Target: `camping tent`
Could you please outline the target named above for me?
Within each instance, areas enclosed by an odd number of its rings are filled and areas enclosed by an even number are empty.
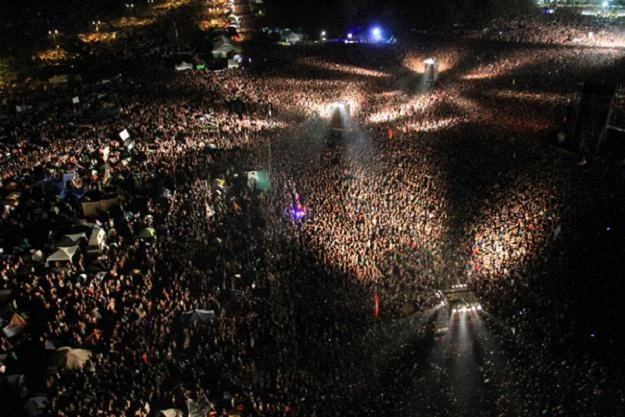
[[[192,325],[205,324],[211,323],[215,321],[217,317],[215,311],[211,310],[195,309],[195,310],[184,312],[182,314],[183,321]]]
[[[71,262],[75,254],[78,249],[78,246],[71,246],[69,247],[60,247],[52,254],[47,258],[47,262]]]
[[[73,349],[69,347],[60,347],[56,352],[52,358],[52,362],[54,366],[62,368],[71,369],[78,369],[82,368],[85,364],[91,357],[91,351],[83,349]]]
[[[150,227],[149,227],[140,231],[139,236],[140,238],[145,239],[152,239],[155,237],[156,233],[155,229]]]
[[[37,417],[45,415],[46,411],[49,407],[50,403],[46,396],[42,394],[37,394],[29,399],[24,406],[24,410],[27,416],[32,417]]]
[[[210,413],[215,411],[215,406],[204,397],[203,399],[199,397],[196,401],[187,398],[186,403],[188,411],[188,417],[205,417],[211,415]]]
[[[11,318],[8,325],[3,328],[3,332],[6,337],[9,338],[13,337],[21,333],[26,326],[27,322],[26,318],[15,312]]]

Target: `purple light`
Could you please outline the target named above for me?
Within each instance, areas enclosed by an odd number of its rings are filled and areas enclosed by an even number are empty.
[[[296,210],[294,213],[294,215],[295,219],[300,220],[304,218],[306,213],[305,212],[300,210]]]
[[[294,220],[299,221],[303,219],[306,215],[306,211],[305,207],[299,206],[300,205],[296,206],[292,206],[290,211],[291,215]]]

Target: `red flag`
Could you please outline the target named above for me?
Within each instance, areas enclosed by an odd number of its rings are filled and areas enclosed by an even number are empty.
[[[374,317],[378,318],[379,316],[379,303],[380,301],[379,296],[377,290],[374,293],[373,297],[374,301]]]

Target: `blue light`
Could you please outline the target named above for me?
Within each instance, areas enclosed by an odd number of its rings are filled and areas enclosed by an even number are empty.
[[[303,220],[306,215],[306,211],[302,209],[298,208],[293,208],[291,211],[292,218],[297,221],[299,221]]]
[[[371,31],[372,37],[374,41],[380,41],[382,38],[382,30],[378,27],[374,27]]]

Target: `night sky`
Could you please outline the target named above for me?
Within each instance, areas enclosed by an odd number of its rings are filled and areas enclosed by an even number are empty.
[[[425,28],[440,24],[467,23],[478,23],[495,15],[511,13],[531,6],[533,0],[438,0],[434,1],[414,0],[321,0],[314,1],[302,0],[295,2],[291,0],[265,0],[270,20],[286,25],[299,26],[307,30],[316,31],[320,27],[338,30],[343,30],[350,26],[367,25],[374,23],[384,24],[396,28],[410,29],[414,27]]]
[[[330,30],[344,31],[347,27],[377,23],[399,29],[403,28],[408,29],[415,27],[426,28],[434,25],[470,22],[478,22],[497,14],[504,14],[532,4],[534,0],[354,0],[264,0],[267,11],[267,24],[298,27],[315,32],[321,27]],[[124,0],[25,0],[20,2],[14,1],[0,2],[0,11],[5,19],[19,19],[39,13],[42,23],[51,22],[74,15],[80,20],[79,13],[88,13],[93,16],[103,16],[123,11]],[[136,0],[137,5],[145,0]]]

